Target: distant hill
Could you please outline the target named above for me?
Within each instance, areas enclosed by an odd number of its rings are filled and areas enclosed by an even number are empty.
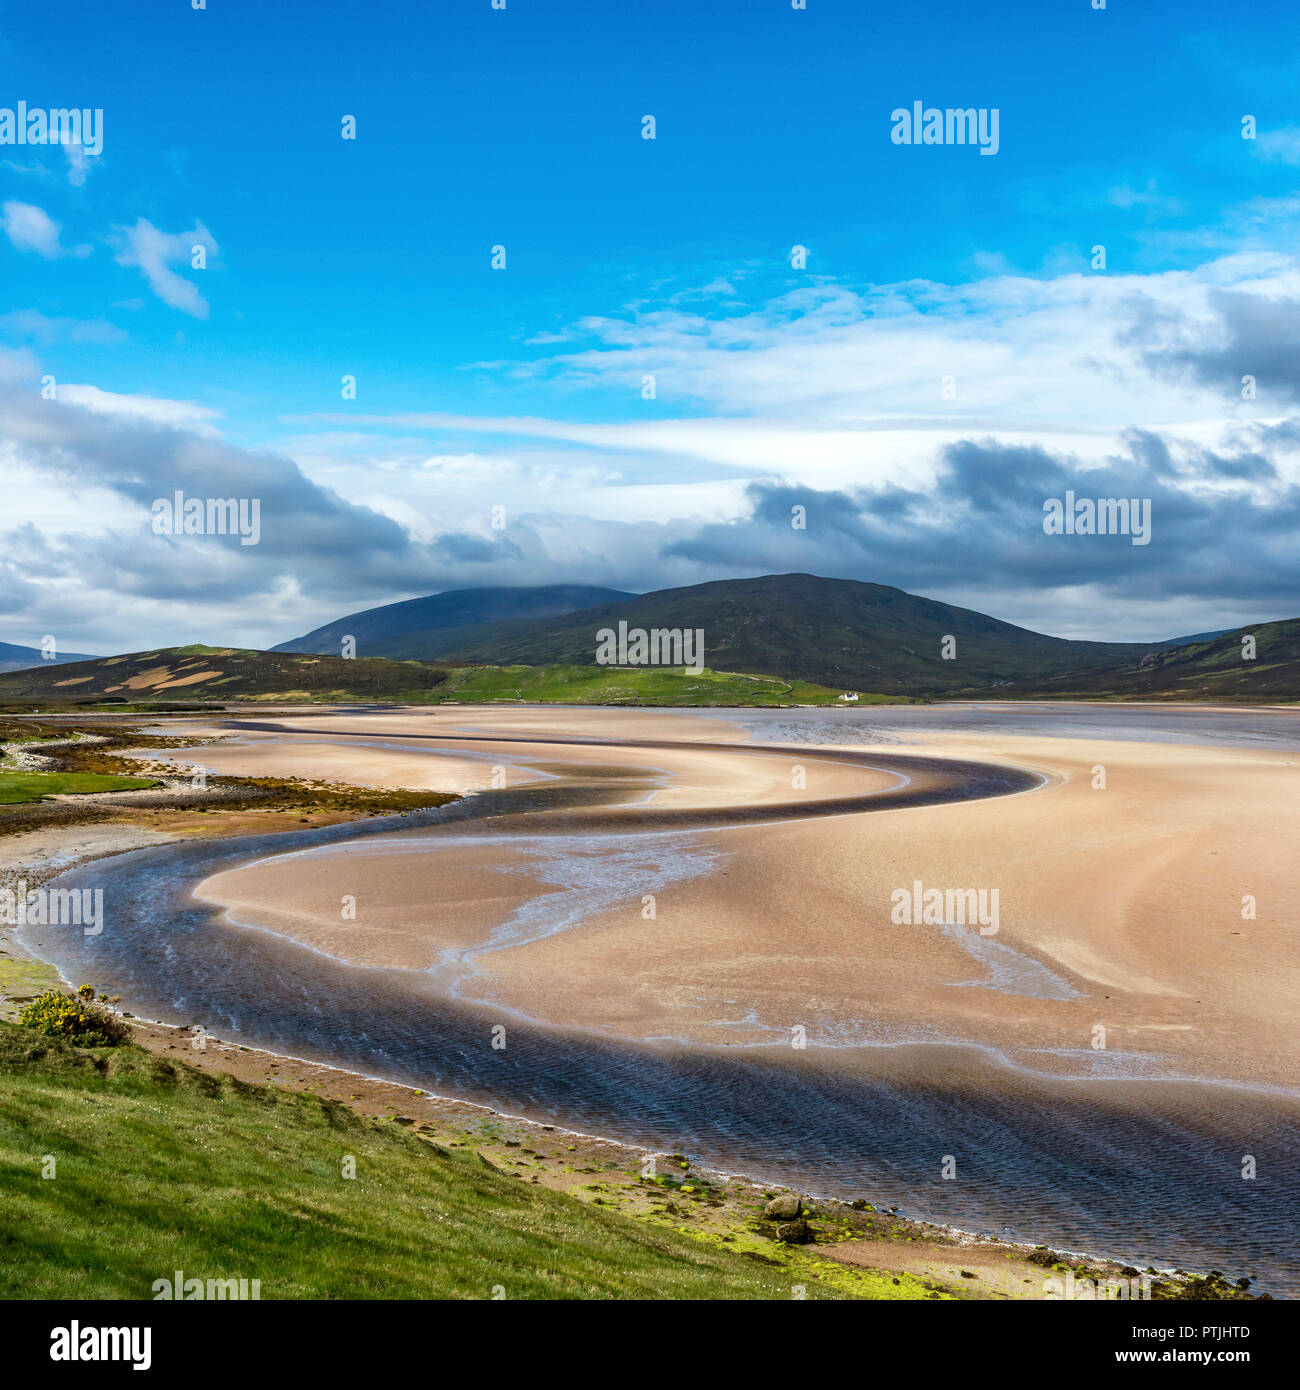
[[[435,703],[450,700],[692,705],[830,703],[847,689],[868,698],[1154,698],[1243,701],[1300,699],[1300,619],[1269,623],[1178,644],[1077,642],[1038,633],[968,610],[880,585],[794,574],[705,584],[635,596],[599,589],[461,591],[447,618],[488,611],[505,595],[524,596],[523,604],[571,601],[582,593],[617,594],[617,599],[557,616],[429,629],[429,644],[443,648],[436,661],[191,646],[111,657],[41,662],[0,675],[0,703],[234,700]],[[596,665],[597,632],[621,622],[632,628],[703,628],[705,669],[700,675],[664,668]],[[409,604],[394,604],[343,620],[319,632],[352,627],[365,654],[363,619],[376,614],[376,627]],[[1243,661],[1241,636],[1255,636],[1256,659]],[[463,595],[487,595],[477,607]]]
[[[1101,670],[1064,675],[1009,694],[1093,698],[1107,696],[1134,699],[1157,698],[1205,701],[1300,700],[1300,618],[1237,628],[1226,634],[1166,650],[1147,652],[1142,658]],[[1243,658],[1244,636],[1254,637],[1255,658]]]
[[[644,704],[676,706],[837,704],[841,692],[806,683],[756,675],[646,667],[635,670],[592,666],[453,666],[433,663],[191,646],[96,659],[57,667],[46,666],[0,676],[0,708],[146,704],[153,708],[185,708],[206,701],[417,703],[468,702],[556,702],[570,704]]]
[[[634,595],[624,591],[581,585],[481,588],[454,590],[359,611],[274,647],[272,651],[340,655],[343,637],[350,635],[356,640],[356,656],[424,660],[435,659],[452,644],[474,636],[465,630],[491,623],[552,618],[583,608],[631,599]]]
[[[79,653],[59,653],[52,658],[45,658],[39,649],[30,647],[0,642],[0,672],[14,671],[47,664],[61,664],[97,659],[87,654]]]
[[[655,592],[541,621],[496,623],[466,634],[438,654],[447,660],[537,664],[593,664],[598,630],[624,620],[633,628],[703,628],[705,664],[717,671],[754,671],[836,687],[887,694],[930,695],[996,691],[1000,686],[1030,682],[1070,672],[1136,662],[1156,648],[1147,644],[1072,641],[1027,630],[988,616],[907,593],[885,585],[793,574],[709,583]],[[948,636],[955,638],[955,657],[945,660],[942,645]]]
[[[98,701],[125,702],[156,698],[221,700],[279,698],[391,701],[419,700],[446,681],[448,668],[425,663],[287,654],[197,645],[85,660],[52,668],[48,665],[0,675],[0,700]]]

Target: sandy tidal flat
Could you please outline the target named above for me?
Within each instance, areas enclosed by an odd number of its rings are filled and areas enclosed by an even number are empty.
[[[1050,737],[925,733],[925,743],[890,744],[875,769],[836,761],[838,747],[810,748],[796,759],[747,746],[745,732],[726,718],[661,712],[482,708],[284,720],[302,734],[242,735],[250,747],[202,751],[235,762],[259,747],[268,770],[297,772],[293,739],[304,738],[310,760],[327,750],[334,778],[433,787],[484,757],[510,760],[507,786],[600,787],[603,806],[498,816],[261,860],[211,877],[197,891],[239,923],[281,933],[348,961],[426,971],[464,998],[496,1003],[549,1023],[639,1038],[672,1038],[731,1046],[788,1040],[802,1028],[810,1045],[940,1041],[985,1044],[1032,1068],[1065,1074],[1212,1077],[1291,1087],[1299,1073],[1293,1025],[1300,999],[1293,904],[1300,889],[1293,828],[1300,810],[1300,753]],[[898,789],[890,753],[999,763],[1042,774],[1038,789],[976,801],[796,818],[800,804]],[[996,891],[996,932],[954,922],[898,922],[897,891],[928,888]],[[685,813],[718,809],[716,825],[610,830],[609,804]],[[793,818],[744,824],[746,807],[788,805]],[[454,734],[448,746],[413,735]],[[389,749],[361,745],[380,735]]]

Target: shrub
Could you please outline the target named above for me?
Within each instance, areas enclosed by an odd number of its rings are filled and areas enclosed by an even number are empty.
[[[82,989],[77,996],[49,990],[24,1008],[19,1019],[21,1025],[84,1047],[114,1046],[130,1041],[131,1031],[125,1021],[111,1009],[94,1001],[92,989],[87,997]]]

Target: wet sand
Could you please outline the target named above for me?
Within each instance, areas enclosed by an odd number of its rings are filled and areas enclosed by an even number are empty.
[[[535,817],[508,814],[471,829],[453,824],[262,861],[208,878],[198,892],[241,923],[280,932],[344,960],[427,971],[462,998],[498,1005],[547,1023],[639,1039],[667,1038],[733,1046],[805,1039],[814,1046],[949,1040],[987,1046],[1034,1070],[1081,1076],[1190,1076],[1294,1087],[1300,1048],[1290,1025],[1300,1004],[1295,927],[1288,908],[1300,887],[1292,834],[1300,804],[1300,755],[1292,751],[926,731],[925,741],[876,752],[877,768],[835,761],[843,746],[773,756],[748,744],[739,720],[691,714],[534,708],[333,715],[280,722],[302,734],[239,734],[267,757],[292,760],[294,737],[334,747],[334,775],[368,780],[382,752],[387,773],[434,785],[443,756],[512,759],[508,774],[544,776],[560,787],[601,787],[607,804]],[[848,796],[888,802],[901,785],[888,755],[994,763],[1039,774],[1039,789],[979,801],[821,815],[818,807]],[[951,923],[894,922],[894,892],[924,887],[998,890],[996,933]],[[340,917],[344,898],[356,899],[356,918]],[[1243,894],[1255,898],[1255,918],[1243,917]],[[366,747],[378,732],[394,749]]]

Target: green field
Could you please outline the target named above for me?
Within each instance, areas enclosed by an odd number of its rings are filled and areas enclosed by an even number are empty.
[[[811,1298],[848,1297],[801,1256],[797,1272],[588,1204],[486,1167],[476,1154],[443,1150],[391,1122],[363,1117],[336,1101],[211,1075],[138,1049],[76,1049],[11,1024],[0,1028],[0,1298],[151,1298],[153,1282],[181,1269],[188,1278],[260,1280],[262,1298],[491,1298],[497,1286],[507,1298],[790,1299],[796,1278]],[[880,1297],[925,1297],[924,1288],[879,1277]],[[41,1177],[46,1154],[56,1160],[54,1178]],[[355,1178],[342,1176],[349,1155],[355,1162]]]
[[[697,675],[680,668],[579,666],[563,665],[538,667],[522,665],[453,668],[438,697],[450,701],[479,701],[662,705],[666,706],[839,704],[840,691],[801,681],[704,670]],[[862,695],[860,703],[891,703],[890,697]]]
[[[144,789],[160,785],[157,779],[126,777],[92,773],[60,772],[36,772],[0,770],[0,804],[11,804],[38,801],[51,794],[70,794]]]

